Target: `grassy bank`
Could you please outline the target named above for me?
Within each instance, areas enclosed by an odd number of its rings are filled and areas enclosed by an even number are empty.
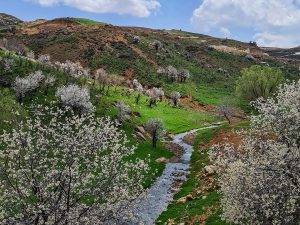
[[[198,224],[191,222],[198,220],[201,216],[205,223],[205,224],[216,225],[223,225],[227,224],[220,219],[220,210],[219,206],[220,196],[217,192],[215,186],[211,186],[204,194],[199,192],[206,183],[200,180],[199,179],[199,174],[201,174],[205,165],[207,165],[209,161],[208,156],[208,149],[202,151],[194,151],[192,156],[191,163],[190,173],[187,180],[183,185],[181,190],[174,196],[174,202],[170,204],[167,210],[161,214],[156,223],[162,225],[168,222],[176,224],[189,221],[193,224]],[[216,128],[208,130],[203,130],[198,132],[195,140],[194,147],[196,149],[198,149],[200,145],[204,145],[214,138],[214,132],[223,128]],[[188,195],[192,195],[193,199],[184,203],[178,203],[177,200]]]

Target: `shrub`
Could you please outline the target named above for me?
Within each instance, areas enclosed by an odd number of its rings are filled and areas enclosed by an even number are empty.
[[[272,96],[272,94],[276,92],[278,85],[283,82],[283,77],[281,71],[270,67],[263,67],[255,65],[245,69],[242,72],[242,76],[238,79],[237,84],[236,91],[238,95],[246,100],[251,101],[255,100],[260,97],[264,97],[264,98]]]

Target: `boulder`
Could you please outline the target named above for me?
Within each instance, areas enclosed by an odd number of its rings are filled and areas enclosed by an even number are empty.
[[[170,134],[167,135],[167,138],[171,140],[174,140],[175,136],[174,135],[170,133]]]
[[[160,163],[168,163],[169,161],[167,158],[163,157],[156,159],[155,162]]]
[[[136,117],[141,117],[141,114],[138,112],[132,112],[132,115]],[[143,131],[142,133],[144,133]]]
[[[176,202],[180,204],[185,204],[185,203],[194,199],[191,194],[190,194],[186,196],[178,199]]]
[[[144,134],[147,132],[145,130],[144,127],[140,126],[136,126],[135,129],[136,131],[141,133]]]
[[[140,132],[136,132],[136,134],[137,138],[143,141],[147,141],[146,140],[145,136],[141,133]]]

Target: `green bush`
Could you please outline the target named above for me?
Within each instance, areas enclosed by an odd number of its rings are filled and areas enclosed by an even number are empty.
[[[284,81],[282,73],[279,69],[268,67],[264,67],[255,65],[248,68],[242,69],[242,76],[238,79],[236,89],[236,93],[242,98],[248,101],[252,101],[260,97],[266,98],[271,96],[276,90],[280,83]]]

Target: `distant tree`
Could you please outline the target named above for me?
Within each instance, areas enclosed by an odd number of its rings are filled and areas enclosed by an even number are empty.
[[[238,95],[246,100],[251,101],[255,100],[260,97],[265,97],[263,98],[270,97],[276,91],[279,84],[283,82],[283,76],[280,70],[269,67],[264,67],[255,65],[245,69],[242,72],[242,76],[237,80],[237,84],[236,91]]]
[[[27,57],[27,58],[35,60],[33,59],[35,59],[35,55],[34,51],[30,50],[32,51],[28,51],[26,55]]]
[[[134,36],[133,39],[133,44],[138,44],[140,41],[140,37],[138,36]]]
[[[41,71],[37,71],[24,78],[17,77],[14,83],[13,88],[15,90],[17,97],[19,103],[22,103],[23,99],[26,95],[31,93],[37,89],[40,85],[40,84],[45,77],[42,73]]]
[[[93,111],[94,107],[90,101],[90,94],[87,88],[82,88],[77,85],[73,85],[64,86],[60,87],[56,92],[56,96],[60,101],[63,105],[71,107],[74,110],[81,113],[87,113]]]
[[[135,153],[135,147],[129,145],[125,133],[117,128],[116,124],[107,118],[97,118],[91,113],[79,115],[66,108],[67,111],[59,109],[47,108],[47,110],[42,106],[35,106],[30,109],[33,116],[18,124],[18,129],[12,129],[0,135],[0,162],[0,190],[1,194],[0,215],[0,224],[43,224],[70,225],[111,224],[122,224],[124,214],[131,202],[144,192],[143,183],[145,174],[150,170],[145,161],[139,159],[133,160],[131,156]]]
[[[160,88],[153,87],[152,89],[147,90],[145,94],[149,97],[149,106],[152,107],[154,105],[156,105],[157,101],[163,97],[164,95],[164,93],[162,89]]]
[[[162,67],[159,67],[157,70],[157,74],[166,74],[166,69]]]
[[[142,84],[139,83],[138,80],[134,79],[133,82],[133,86],[137,93],[136,98],[136,104],[138,104],[140,100],[141,96],[143,92],[143,88]]]
[[[217,106],[216,111],[218,115],[223,117],[227,120],[230,125],[231,123],[231,119],[232,117],[236,112],[237,111],[236,104],[235,100],[229,97],[225,97],[219,102]]]
[[[88,69],[83,68],[83,67],[80,62],[77,62],[75,63],[71,61],[68,60],[64,63],[56,62],[55,65],[60,69],[64,71],[64,72],[72,77],[76,78],[85,77],[83,78],[88,78],[90,74],[90,70]]]
[[[190,73],[189,70],[185,69],[183,69],[178,72],[178,76],[180,80],[180,82],[186,82],[186,80],[190,77]]]
[[[137,94],[136,97],[136,104],[138,104],[141,98],[141,96],[143,92],[143,86],[140,84],[136,89]]]
[[[52,63],[51,64],[51,59],[50,55],[46,54],[44,55],[40,55],[37,60],[39,63],[47,65],[51,65]]]
[[[177,107],[178,100],[179,100],[181,96],[179,92],[174,91],[174,92],[171,93],[170,98],[172,99],[174,107]]]
[[[130,107],[124,104],[124,102],[118,101],[115,106],[118,111],[118,116],[117,114],[118,120],[118,121],[122,124],[130,119],[130,116],[131,112]]]
[[[101,91],[104,92],[105,90],[106,85],[108,85],[109,80],[109,76],[107,72],[102,68],[101,68],[97,70],[95,74],[95,79],[99,82]]]
[[[2,60],[3,68],[4,66],[4,71],[8,73],[11,72],[12,72],[13,68],[14,67],[16,63],[14,59],[6,58]]]
[[[259,115],[251,118],[251,127],[242,133],[243,140],[242,144],[238,147],[228,144],[216,146],[210,154],[212,162],[217,166],[220,177],[220,190],[223,197],[221,201],[223,209],[223,217],[228,223],[241,224],[270,225],[291,225],[300,224],[300,155],[300,81],[281,86],[276,97],[267,99],[260,98],[252,104],[257,108]]]
[[[153,41],[152,45],[156,51],[158,51],[162,49],[162,43],[160,41],[156,40],[154,41]]]
[[[176,68],[170,65],[171,66],[168,66],[165,70],[166,73],[168,77],[172,82],[176,81],[176,80],[178,76],[178,72]]]
[[[150,119],[145,127],[146,129],[150,134],[152,138],[152,144],[153,148],[156,148],[157,146],[157,142],[165,133],[164,126],[163,122],[159,119]]]

